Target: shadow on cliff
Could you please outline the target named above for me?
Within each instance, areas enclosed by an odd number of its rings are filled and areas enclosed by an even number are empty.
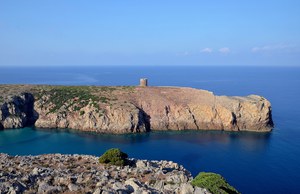
[[[13,96],[9,97],[6,100],[0,107],[0,129],[7,128],[21,128],[34,125],[39,116],[37,112],[37,111],[34,110],[34,104],[35,100],[33,95],[30,93],[25,92],[18,95]]]
[[[151,119],[150,115],[146,113],[143,109],[136,107],[139,109],[140,113],[139,118],[140,116],[138,126],[143,126],[143,124],[145,128],[145,132],[150,132],[151,130]],[[137,132],[141,132],[140,130]]]
[[[24,93],[25,97],[25,99],[28,99],[27,107],[25,107],[27,118],[28,118],[26,123],[25,126],[34,126],[35,122],[37,121],[39,117],[39,113],[34,109],[34,104],[35,100],[34,96],[30,93]]]

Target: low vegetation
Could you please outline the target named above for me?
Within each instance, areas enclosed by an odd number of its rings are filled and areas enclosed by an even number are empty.
[[[43,85],[39,86],[32,86],[31,90],[34,94],[36,100],[43,100],[45,104],[52,104],[52,105],[47,114],[52,113],[56,113],[62,110],[63,106],[63,110],[78,111],[82,115],[84,114],[81,109],[86,106],[89,105],[95,108],[97,113],[99,113],[99,116],[103,115],[106,111],[102,108],[108,105],[111,106],[119,100],[121,100],[117,98],[124,93],[133,93],[136,87],[134,86],[120,86],[116,87],[112,86],[54,86]],[[49,107],[48,105],[44,107]]]
[[[95,108],[99,111],[99,102],[102,103],[107,103],[110,99],[105,96],[95,95],[94,93],[96,89],[100,90],[99,92],[109,91],[113,91],[114,89],[113,88],[107,89],[110,87],[103,87],[95,88],[97,87],[77,86],[48,86],[36,92],[36,99],[40,99],[44,96],[48,96],[47,102],[49,102],[54,105],[53,106],[49,111],[49,113],[53,113],[58,111],[62,106],[66,106],[67,109],[71,108],[74,111],[80,111],[80,109],[88,105],[89,104]],[[84,114],[81,110],[80,115]]]
[[[80,113],[81,116],[85,114],[85,111],[81,110]]]
[[[123,95],[123,94],[134,93],[136,86],[71,86],[37,85],[0,85],[0,103],[3,103],[8,97],[18,95],[24,92],[28,92],[34,95],[35,100],[43,100],[44,107],[50,108],[48,113],[55,113],[60,112],[62,107],[70,111],[77,111],[80,113],[81,109],[86,106],[89,105],[95,108],[99,115],[103,115],[104,113],[103,107],[110,105],[110,106],[120,100],[119,97]],[[52,107],[47,105],[52,104]]]
[[[192,180],[191,184],[194,186],[198,186],[199,187],[208,189],[211,193],[216,194],[237,194],[239,193],[235,188],[228,184],[226,180],[220,175],[215,173],[201,172]]]
[[[122,166],[126,165],[127,161],[128,155],[120,150],[121,149],[116,148],[112,148],[112,149],[107,150],[103,155],[99,157],[99,161],[100,163],[109,164],[113,165]]]

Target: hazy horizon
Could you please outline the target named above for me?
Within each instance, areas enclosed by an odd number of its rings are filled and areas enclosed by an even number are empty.
[[[300,19],[299,14],[300,2],[295,0],[275,1],[261,1],[241,2],[237,0],[231,0],[218,2],[204,1],[125,1],[104,1],[69,1],[48,0],[42,1],[33,0],[27,1],[13,0],[0,2],[0,67],[9,66],[118,66],[122,65],[139,66],[185,65],[192,66],[300,66]]]

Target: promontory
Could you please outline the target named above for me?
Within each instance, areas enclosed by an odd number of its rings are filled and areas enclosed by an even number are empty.
[[[235,96],[216,96],[211,92],[204,90],[182,87],[152,87],[130,86],[62,86],[40,85],[0,85],[0,129],[16,128],[20,128],[28,126],[34,126],[38,128],[64,128],[103,133],[128,133],[145,132],[157,130],[211,130],[244,131],[266,132],[271,130],[273,125],[270,102],[262,96],[252,95],[243,97]]]

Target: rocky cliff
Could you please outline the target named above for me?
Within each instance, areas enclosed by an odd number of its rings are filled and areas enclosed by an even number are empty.
[[[0,107],[0,129],[7,128],[20,128],[25,126],[34,124],[34,123],[38,117],[38,116],[34,110],[34,98],[32,94],[28,93],[22,93],[22,94],[14,96],[9,97],[5,103],[4,101]]]
[[[113,87],[79,86],[44,86],[22,85],[2,85],[0,88],[0,128],[19,128],[33,124],[37,127],[42,128],[67,128],[76,129],[84,131],[92,131],[106,133],[120,133],[143,132],[154,130],[217,130],[240,131],[244,130],[262,132],[271,130],[273,126],[270,102],[261,96],[253,95],[241,97],[215,96],[212,92],[190,88],[176,87]]]

